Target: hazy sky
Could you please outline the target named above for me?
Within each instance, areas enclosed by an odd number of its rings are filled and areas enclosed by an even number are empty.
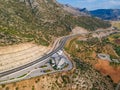
[[[111,9],[118,8],[120,9],[120,0],[56,0],[59,2],[63,4],[69,4],[75,7],[83,8],[87,8],[88,10],[101,9],[109,9],[113,8]]]

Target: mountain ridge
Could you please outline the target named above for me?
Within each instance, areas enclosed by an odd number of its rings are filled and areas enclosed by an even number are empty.
[[[63,7],[65,8],[63,9],[73,14],[74,15],[81,16],[85,16],[83,15],[88,16],[90,16],[98,18],[105,20],[113,20],[117,21],[120,20],[120,9],[103,9],[89,10],[86,8],[80,8],[72,7],[71,5],[67,4],[63,5]]]
[[[90,14],[93,16],[101,18],[105,20],[120,20],[120,9],[99,9],[91,11],[90,10]]]

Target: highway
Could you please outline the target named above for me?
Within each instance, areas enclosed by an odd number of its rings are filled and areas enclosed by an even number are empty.
[[[4,71],[0,73],[0,77],[2,77],[13,73],[24,69],[38,63],[39,62],[43,61],[51,56],[55,53],[59,51],[61,48],[62,50],[68,38],[72,37],[70,36],[62,38],[60,42],[59,41],[59,46],[54,50],[48,54],[47,54],[42,57],[41,58],[29,63],[19,67],[6,71]]]
[[[95,32],[84,33],[75,35],[71,35],[63,37],[60,41],[59,44],[59,46],[49,53],[44,55],[44,56],[39,59],[36,60],[27,64],[20,66],[16,68],[13,68],[13,69],[1,72],[0,73],[0,78],[7,75],[11,74],[24,69],[32,66],[33,65],[34,65],[40,62],[45,60],[60,50],[63,49],[64,46],[67,40],[72,37],[79,35],[87,34],[99,32],[103,32],[101,31],[93,31]]]

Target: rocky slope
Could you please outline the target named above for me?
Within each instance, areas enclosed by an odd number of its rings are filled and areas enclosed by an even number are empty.
[[[89,30],[94,30],[98,28],[106,28],[110,26],[110,24],[101,20],[94,18],[93,18],[86,16],[79,16],[75,17],[75,16],[65,11],[60,4],[57,3],[56,0],[1,0],[0,3],[0,41],[0,45],[9,45],[24,42],[29,42],[33,41],[39,44],[48,46],[50,43],[54,38],[55,37],[66,35],[70,33],[72,28],[73,29],[76,26],[80,26]]]
[[[73,61],[76,66],[72,71],[60,73],[48,75],[46,75],[34,78],[31,79],[18,82],[5,85],[2,85],[0,86],[0,90],[114,90],[113,82],[112,82],[110,78],[106,76],[106,77],[103,76],[98,72],[90,66],[90,65],[80,61],[79,59],[73,59]]]
[[[6,90],[4,89],[15,90],[115,90],[117,84],[120,78],[119,75],[120,68],[118,67],[114,67],[106,60],[102,60],[97,57],[97,53],[102,53],[100,52],[107,53],[115,57],[116,57],[116,53],[114,51],[113,47],[108,44],[111,44],[103,40],[103,42],[100,42],[99,39],[95,38],[92,38],[87,41],[84,41],[88,36],[79,36],[81,37],[71,39],[66,45],[65,49],[69,54],[69,55],[67,54],[72,62],[73,62],[74,68],[71,70],[67,72],[62,72],[51,74],[46,75],[29,79],[30,80],[24,80],[19,82],[3,85],[1,85],[0,90]],[[99,36],[100,32],[99,34],[96,36]],[[79,41],[82,40],[84,40],[83,41]],[[104,37],[103,39],[105,39]],[[113,45],[112,43],[111,45]],[[103,73],[100,73],[101,72]]]
[[[73,7],[68,4],[64,4],[66,5],[61,5],[64,10],[76,16],[88,16],[90,15],[85,12],[80,11],[81,9]]]
[[[73,39],[70,41],[68,43],[65,47],[65,50],[72,56],[76,58],[78,58],[85,62],[85,63],[89,63],[90,64],[94,67],[104,75],[106,76],[109,75],[112,79],[114,83],[119,83],[120,79],[120,65],[119,61],[120,55],[119,51],[120,49],[120,43],[119,39],[120,35],[119,33],[115,34],[111,34],[110,36],[106,36],[109,35],[105,32],[101,32],[103,33],[96,33],[96,37],[95,34],[82,37],[82,36],[78,38],[74,39]],[[98,55],[99,53],[106,54],[110,56],[110,61],[107,59],[102,59],[98,57]],[[93,36],[94,38],[91,37]],[[81,40],[83,41],[80,41]],[[116,60],[118,61],[115,61]]]

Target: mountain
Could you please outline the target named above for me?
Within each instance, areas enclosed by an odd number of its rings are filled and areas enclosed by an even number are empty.
[[[114,21],[119,20],[120,20],[120,9],[99,9],[90,11],[86,9],[88,8],[76,8],[71,6],[67,4],[66,4],[62,6],[64,10],[65,10],[70,13],[77,16],[91,16],[99,18],[105,20],[116,20]]]
[[[107,28],[111,26],[109,23],[89,16],[84,15],[80,16],[76,16],[69,12],[68,12],[64,9],[63,8],[61,4],[60,4],[55,0],[0,0],[0,46],[9,45],[25,42],[30,42],[32,41],[38,44],[44,45],[48,46],[53,40],[56,37],[67,35],[68,35],[75,26],[79,26],[84,28],[88,30],[95,30],[98,28]]]
[[[96,10],[90,11],[90,14],[93,16],[101,18],[105,20],[120,20],[120,9],[100,9]]]
[[[80,12],[82,12],[88,15],[90,15],[90,13],[87,9],[87,8],[80,9],[78,8]]]
[[[80,9],[78,8],[72,7],[71,5],[67,4],[63,5],[61,5],[63,9],[69,13],[73,14],[71,15],[80,16],[87,16],[89,15],[85,12],[80,11]]]

